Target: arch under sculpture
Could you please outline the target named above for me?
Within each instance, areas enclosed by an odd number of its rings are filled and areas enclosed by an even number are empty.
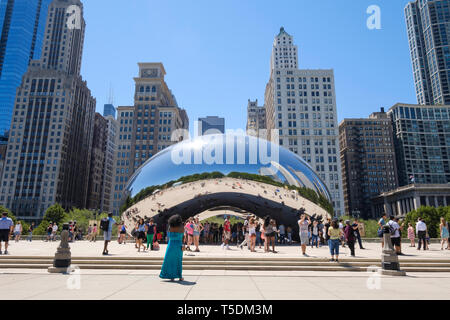
[[[122,216],[127,230],[131,232],[139,218],[147,219],[153,217],[157,223],[164,224],[171,215],[180,214],[185,219],[218,207],[229,207],[238,208],[262,218],[269,215],[279,223],[294,228],[294,237],[298,232],[297,220],[300,207],[304,208],[309,215],[325,218],[332,214],[332,210],[329,193],[325,185],[306,162],[295,154],[268,141],[243,135],[228,135],[203,136],[179,143],[160,152],[141,166],[131,178],[126,189]]]

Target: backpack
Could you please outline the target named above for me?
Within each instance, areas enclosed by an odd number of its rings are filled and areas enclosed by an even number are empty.
[[[109,229],[109,219],[107,218],[103,218],[100,223],[100,228],[102,231],[106,231],[106,233]]]
[[[393,236],[395,235],[397,229],[392,226],[392,223],[389,222],[388,225],[389,225],[390,235]]]

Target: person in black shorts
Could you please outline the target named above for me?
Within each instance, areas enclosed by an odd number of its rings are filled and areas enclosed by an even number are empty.
[[[5,242],[5,250],[4,254],[8,254],[8,244],[10,235],[12,232],[14,224],[12,220],[12,219],[7,217],[8,213],[7,212],[3,212],[2,214],[2,218],[0,220],[0,254],[2,254],[2,249],[1,242]]]

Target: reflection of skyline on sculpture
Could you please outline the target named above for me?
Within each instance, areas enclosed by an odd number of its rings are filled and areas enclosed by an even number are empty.
[[[211,137],[200,137],[179,143],[160,152],[141,166],[131,178],[126,188],[126,195],[133,197],[142,190],[153,185],[163,185],[171,181],[177,181],[182,177],[196,174],[218,172],[227,175],[232,172],[239,172],[270,176],[276,181],[286,184],[309,188],[331,200],[330,195],[325,184],[305,161],[297,155],[284,148],[264,140],[253,137],[234,135],[216,135],[215,148],[221,148],[223,159],[222,164],[207,164],[203,158],[201,164],[194,164],[194,148],[199,148],[206,154]],[[175,164],[172,160],[172,153],[177,150],[191,150],[191,164]],[[254,152],[262,153],[258,150],[264,147],[268,148],[270,159],[277,159],[277,162],[262,163],[260,157],[256,156],[256,162],[251,161],[255,159]],[[233,146],[233,152],[234,164],[228,164],[227,158],[229,154],[230,142]],[[277,157],[272,157],[270,152],[274,150],[278,152]],[[239,150],[243,150],[245,154],[239,154]],[[240,160],[243,156],[245,160],[243,164]],[[252,149],[254,145],[258,146],[257,150]]]

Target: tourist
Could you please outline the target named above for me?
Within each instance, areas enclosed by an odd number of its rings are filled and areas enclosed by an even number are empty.
[[[267,215],[264,222],[265,238],[265,252],[270,252],[270,246],[272,243],[272,252],[276,254],[275,247],[275,242],[276,224],[275,224],[273,219],[272,219],[268,216]]]
[[[323,246],[325,242],[324,237],[324,232],[323,234],[324,229],[324,225],[322,221],[322,217],[319,222],[318,220],[319,237],[319,245],[322,246]]]
[[[206,222],[204,226],[203,233],[203,239],[205,240],[203,240],[205,244],[209,244],[210,243],[209,238],[210,240],[210,226],[209,222]]]
[[[265,220],[263,220],[260,226],[261,240],[262,244],[263,243],[265,250],[265,252],[267,252],[266,249],[266,245],[265,230],[264,226]]]
[[[146,225],[144,221],[144,219],[140,218],[136,226],[137,226],[137,241],[138,251],[139,253],[142,246],[143,248],[143,252],[145,252],[145,247],[144,242],[146,239]]]
[[[47,236],[45,241],[47,242],[51,240],[51,237],[53,229],[53,223],[50,223],[47,228],[46,233],[47,231]]]
[[[91,239],[92,233],[92,225],[89,225],[87,232],[87,234],[86,239],[89,240]]]
[[[360,249],[363,250],[365,249],[362,244],[362,241],[360,232],[359,227],[360,227],[360,223],[358,219],[355,219],[353,225],[353,226],[357,228],[354,228],[355,232],[355,236],[358,242]]]
[[[112,213],[109,213],[108,216],[108,229],[106,230],[104,230],[104,249],[102,254],[104,255],[108,255],[109,253],[108,249],[108,245],[112,238],[112,229],[113,225],[117,224],[113,217],[112,218]]]
[[[226,248],[226,250],[230,250],[229,245],[229,241],[231,238],[231,229],[230,222],[227,216],[225,216],[225,220],[223,228],[223,239],[222,246],[221,244],[222,249]]]
[[[35,223],[33,221],[29,227],[28,232],[29,234],[26,240],[32,242],[32,239],[33,231],[35,227]]]
[[[384,238],[383,233],[384,233],[383,229],[387,222],[386,223],[387,217],[388,216],[384,213],[378,222],[378,227],[379,225],[377,232],[378,237],[381,238],[381,243],[383,249],[384,247]]]
[[[249,243],[249,224],[250,216],[247,216],[244,222],[243,229],[243,230],[245,237],[244,241],[240,244],[240,248],[243,249],[243,246],[246,245],[249,247],[248,245]]]
[[[331,258],[330,262],[339,262],[339,257],[340,239],[342,235],[342,231],[339,227],[337,219],[333,219],[333,220],[330,225],[327,232],[328,244],[330,250]]]
[[[56,235],[58,230],[58,226],[57,223],[53,223],[52,230],[51,240],[54,241],[56,240]]]
[[[6,243],[5,244],[5,249],[4,254],[8,254],[8,246],[10,234],[12,233],[14,224],[11,218],[7,217],[8,213],[7,212],[3,212],[2,214],[2,218],[0,220],[0,254],[2,254],[2,242]]]
[[[443,245],[444,247],[444,243],[447,243],[447,248],[445,249],[449,250],[450,249],[449,244],[449,229],[448,224],[445,220],[445,218],[441,217],[440,229],[441,245],[441,250],[444,250]]]
[[[344,247],[345,249],[345,244],[346,240],[345,239],[345,235],[344,224],[342,219],[340,219],[339,222],[339,227],[341,230],[342,231],[341,242],[342,247]]]
[[[193,245],[193,232],[194,234],[193,220],[191,216],[187,221],[185,225],[186,239],[186,250],[187,250],[191,251],[190,246]]]
[[[15,226],[14,230],[15,242],[19,242],[20,240],[21,235],[22,231],[22,226],[20,221],[19,220]]]
[[[423,250],[427,250],[426,236],[427,234],[427,226],[425,222],[424,223],[423,218],[419,218],[419,220],[416,225],[416,231],[418,239],[418,249],[416,250],[420,250],[422,246],[422,242],[423,244]]]
[[[90,241],[95,242],[96,242],[96,238],[98,229],[96,222],[93,226],[92,231],[92,233]]]
[[[255,218],[255,230],[256,236],[255,243],[255,247],[258,246],[260,250],[261,248],[261,225],[259,219]]]
[[[71,220],[69,223],[69,231],[68,229],[69,234],[68,241],[71,242],[73,241],[73,235],[74,237],[73,230],[73,223]]]
[[[402,255],[401,248],[401,244],[400,240],[401,236],[400,231],[400,226],[398,222],[398,218],[396,218],[393,216],[391,216],[389,221],[388,224],[390,228],[391,232],[391,240],[393,247],[394,245],[395,250],[398,255]]]
[[[120,228],[119,240],[119,244],[126,244],[125,238],[126,236],[126,230],[124,222],[122,222]]]
[[[255,248],[256,242],[256,236],[257,238],[256,229],[256,223],[255,218],[252,217],[250,220],[248,225],[250,242],[250,251],[252,252],[256,252]]]
[[[415,247],[415,232],[414,228],[411,223],[408,223],[408,228],[407,230],[408,238],[410,241],[410,247]]]
[[[354,232],[354,226],[353,228],[351,224],[350,226],[350,220],[346,220],[345,222],[344,233],[345,239],[348,246],[350,250],[350,253],[352,257],[355,257],[355,246],[356,238]]]
[[[286,243],[286,230],[284,225],[282,223],[279,227],[280,238],[279,241],[280,239],[280,244],[282,244],[282,245]]]
[[[328,231],[331,225],[331,222],[329,218],[328,217],[324,226],[324,239],[326,244],[329,244],[329,237],[328,233],[329,233]]]
[[[146,240],[147,242],[146,246],[147,250],[148,250],[150,246],[150,250],[151,250],[155,249],[153,247],[154,239],[156,231],[156,225],[154,224],[154,220],[152,217],[146,225],[145,224]]]
[[[199,247],[200,234],[203,229],[203,225],[199,222],[199,218],[197,217],[196,217],[193,222],[193,240],[195,247],[196,247],[195,252],[200,252]]]
[[[308,236],[308,232],[309,226],[311,223],[310,217],[305,214],[303,210],[300,216],[300,220],[298,221],[299,229],[300,242],[303,256],[306,256],[306,246],[308,245],[309,241]]]
[[[175,215],[170,217],[168,221],[169,226],[168,237],[169,240],[165,255],[164,260],[161,271],[159,277],[163,279],[169,279],[173,282],[177,277],[180,281],[184,281],[182,274],[182,267],[183,251],[185,250],[185,246],[183,244],[183,239],[184,231],[182,219],[179,215]]]
[[[288,241],[289,245],[292,245],[292,229],[289,225],[287,228],[287,233]]]
[[[311,248],[315,247],[313,246],[315,245],[317,249],[319,246],[319,233],[318,222],[319,221],[315,220],[312,225],[311,232],[311,238],[312,236],[311,243]]]

